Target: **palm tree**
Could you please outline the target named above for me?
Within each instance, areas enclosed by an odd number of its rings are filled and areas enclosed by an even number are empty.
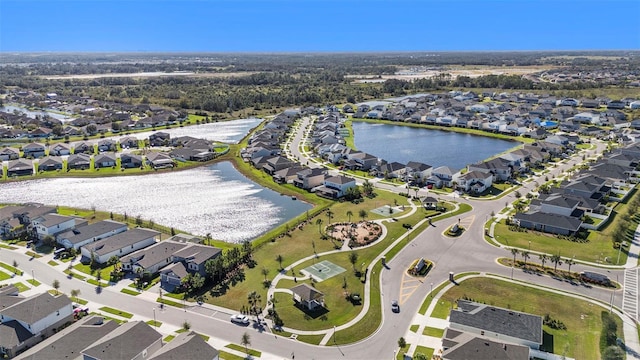
[[[515,267],[516,260],[516,256],[517,256],[519,252],[516,248],[512,248],[510,249],[512,256],[513,254],[513,264]]]
[[[261,301],[261,295],[256,292],[257,291],[252,291],[252,292],[248,294],[248,300],[251,307],[250,309],[251,313],[255,314],[257,317],[257,306]]]
[[[53,281],[52,285],[53,287],[56,291],[56,295],[58,295],[58,289],[60,288],[60,284],[59,279],[58,281],[57,279]]]
[[[530,258],[530,252],[526,250],[525,250],[521,252],[521,254],[524,260],[524,268],[528,267],[527,266],[527,259]]]
[[[268,269],[264,267],[261,269],[261,273],[264,277],[264,281],[266,282],[267,280],[267,276],[269,273],[269,269]]]
[[[210,242],[212,238],[211,233],[207,233],[205,237],[205,241],[207,245],[210,245]]]
[[[565,264],[569,265],[568,266],[568,271],[570,274],[571,270],[571,266],[575,264],[575,261],[572,259],[574,258],[570,259],[566,258],[568,259],[565,259]]]
[[[321,226],[323,222],[322,219],[318,218],[316,221],[317,226],[318,224],[319,230],[319,234],[322,235]]]
[[[551,262],[555,264],[554,269],[554,273],[557,269],[557,267],[559,264],[562,265],[561,258],[559,255],[552,255],[550,259]]]
[[[352,215],[353,217],[353,212],[350,210],[349,209],[346,213],[346,214],[348,217],[348,221],[350,224],[351,220]]]
[[[78,289],[72,289],[70,292],[71,297],[74,298],[75,302],[77,302],[77,297],[80,293],[80,290]]]
[[[280,268],[281,269],[283,268],[282,265],[283,258],[282,255],[278,254],[276,257],[276,261],[278,261]]]
[[[549,259],[546,254],[541,254],[540,253],[539,258],[542,264],[543,270],[545,269],[545,264],[548,259],[549,261]]]
[[[363,221],[367,218],[368,214],[367,214],[366,210],[362,209],[359,212],[359,216],[362,220]]]
[[[250,336],[246,331],[242,336],[241,341],[241,345],[245,346],[245,351],[248,355],[248,346],[251,345]]]

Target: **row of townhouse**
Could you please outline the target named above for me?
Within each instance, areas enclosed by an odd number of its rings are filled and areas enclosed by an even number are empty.
[[[640,178],[638,167],[640,163],[640,145],[634,144],[607,154],[601,159],[590,165],[588,169],[578,172],[576,176],[569,180],[564,181],[557,187],[550,188],[548,193],[541,193],[538,198],[531,201],[528,211],[514,215],[513,220],[515,224],[527,228],[555,234],[568,235],[574,235],[582,228],[594,228],[582,222],[585,215],[606,219],[609,215],[609,211],[604,204],[610,201],[621,201],[629,192],[621,189],[629,184],[637,183]]]
[[[335,176],[328,175],[327,170],[323,168],[310,168],[289,159],[281,155],[280,143],[285,137],[294,121],[296,115],[291,116],[285,115],[286,111],[266,124],[262,130],[255,133],[249,140],[249,146],[242,151],[242,156],[245,161],[251,163],[253,167],[264,171],[273,177],[276,182],[293,184],[297,187],[313,192],[324,197],[335,199],[345,196],[350,188],[356,187],[355,179],[341,175]],[[338,128],[331,125],[334,132]],[[327,135],[332,132],[326,128]]]
[[[220,353],[195,332],[184,332],[168,343],[163,343],[163,336],[143,321],[134,321],[121,324],[114,320],[107,320],[97,315],[90,315],[83,318],[75,318],[71,300],[64,293],[54,296],[47,292],[24,298],[20,295],[17,288],[12,285],[0,289],[0,353],[3,357],[29,360],[50,359],[69,359],[80,358],[89,360],[110,359],[132,360],[137,359],[162,360],[175,358],[217,360]]]

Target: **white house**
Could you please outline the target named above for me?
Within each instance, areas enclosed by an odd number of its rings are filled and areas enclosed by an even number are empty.
[[[58,243],[68,249],[73,248],[78,251],[82,246],[125,231],[128,229],[126,224],[110,220],[105,220],[60,234],[57,238]]]
[[[340,175],[336,176],[332,176],[325,178],[323,185],[316,189],[317,193],[331,198],[338,198],[343,197],[346,193],[347,189],[357,186],[355,179],[345,176]]]
[[[105,263],[113,256],[121,257],[153,244],[156,242],[156,238],[160,233],[153,230],[141,228],[135,228],[100,240],[82,247],[81,251],[83,258],[90,259],[94,256],[95,261],[99,263]]]
[[[493,183],[493,174],[489,172],[471,171],[461,175],[458,173],[454,180],[457,184],[457,188],[463,190],[468,193],[479,194],[485,191],[491,187]]]
[[[68,216],[61,215],[55,214],[46,214],[33,220],[32,223],[37,233],[38,238],[42,239],[46,236],[55,236],[61,233],[74,227],[76,223],[75,218]]]

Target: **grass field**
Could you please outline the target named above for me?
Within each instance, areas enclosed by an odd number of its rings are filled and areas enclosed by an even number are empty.
[[[140,295],[140,292],[133,290],[131,290],[127,288],[122,288],[120,292],[124,293],[129,295],[136,296]]]
[[[38,286],[42,284],[38,281],[34,279],[27,279],[26,281],[32,285],[33,287],[37,287]]]
[[[22,271],[17,268],[2,262],[0,262],[0,267],[1,267],[9,271],[18,275],[22,275],[23,273]]]
[[[133,317],[133,314],[119,310],[109,307],[105,307],[107,306],[99,308],[100,311],[102,311],[115,315],[129,319]]]
[[[483,278],[473,278],[461,282],[458,286],[452,288],[442,297],[442,301],[448,304],[453,304],[458,298],[467,297],[491,305],[543,316],[548,313],[552,318],[563,322],[568,330],[558,330],[552,329],[545,325],[543,329],[546,334],[544,346],[547,351],[577,359],[599,359],[600,350],[599,348],[600,334],[602,330],[601,312],[607,310],[582,300],[572,298],[521,285],[513,284],[502,280]],[[618,337],[623,337],[621,320],[616,317],[616,322],[618,326]]]
[[[434,352],[434,349],[418,345],[415,350],[414,353],[414,355],[420,353],[426,356],[427,359],[431,359]]]
[[[444,331],[445,330],[436,328],[429,327],[425,327],[423,331],[423,335],[431,336],[439,338],[443,337]]]
[[[11,278],[11,276],[3,271],[0,271],[0,281],[6,280]]]
[[[245,347],[240,345],[234,344],[229,344],[224,347],[234,350],[244,353],[245,353],[254,357],[259,357],[261,356],[261,352],[256,350],[250,349],[252,348],[245,349]]]

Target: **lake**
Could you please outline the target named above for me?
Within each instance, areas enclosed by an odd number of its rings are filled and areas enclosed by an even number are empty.
[[[243,176],[230,162],[222,162],[213,165],[186,170],[148,175],[95,178],[53,178],[7,183],[0,185],[0,203],[13,203],[36,202],[52,205],[61,205],[89,209],[94,206],[98,210],[124,214],[134,217],[139,215],[144,219],[151,219],[156,223],[204,236],[208,233],[215,239],[234,243],[254,239],[277,226],[310,209],[311,205],[262,187]]]
[[[140,139],[146,139],[152,134],[159,131],[169,133],[172,138],[186,136],[227,143],[239,143],[250,131],[261,123],[265,119],[255,118],[242,119],[210,123],[198,125],[192,125],[184,127],[176,127],[169,129],[164,129],[160,128],[155,131],[136,132],[129,135]],[[124,136],[124,135],[111,137],[116,140]]]
[[[354,140],[355,145],[358,150],[368,153],[391,162],[395,161],[405,164],[411,161],[421,162],[435,167],[446,166],[459,170],[470,164],[484,160],[519,145],[521,143],[487,137],[447,131],[386,124],[375,124],[363,122],[353,122]]]
[[[12,113],[17,110],[25,114],[27,117],[34,118],[38,115],[42,116],[47,115],[51,117],[59,120],[63,123],[74,119],[70,114],[64,115],[66,114],[61,114],[56,112],[52,112],[44,110],[32,111],[24,107],[12,105],[4,105],[6,106],[0,107],[0,111],[8,113]]]

